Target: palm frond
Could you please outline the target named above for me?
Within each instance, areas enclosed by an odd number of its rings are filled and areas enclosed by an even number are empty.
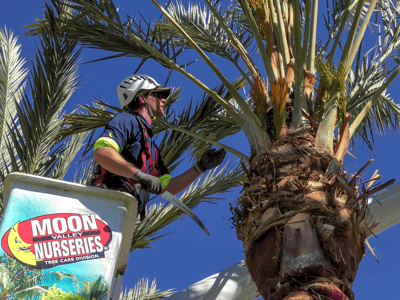
[[[19,103],[22,96],[22,91],[24,88],[24,81],[28,72],[27,68],[24,69],[25,59],[21,57],[21,46],[18,42],[18,38],[14,37],[12,31],[8,32],[0,27],[0,104],[0,132],[4,132],[3,128],[5,124],[10,122],[10,118],[14,118],[16,114],[15,102]]]
[[[178,2],[176,5],[170,4],[167,10],[170,15],[190,36],[200,47],[204,51],[216,54],[226,59],[235,65],[244,77],[248,77],[238,63],[239,54],[236,47],[234,47],[230,38],[226,33],[221,22],[212,14],[206,6],[202,7],[198,4],[190,3],[186,9],[183,4]],[[176,46],[188,48],[192,47],[190,43],[185,39],[183,39],[180,33],[172,23],[163,19],[158,21],[155,25],[159,32],[166,37],[173,36],[172,44]],[[236,22],[234,27],[234,31],[232,32],[235,36],[246,49],[250,46],[252,37],[245,28]],[[233,15],[228,13],[221,14],[222,21],[233,29]],[[217,9],[220,10],[219,6]]]
[[[212,195],[229,191],[230,189],[239,185],[239,181],[243,181],[245,177],[241,169],[239,168],[229,170],[227,165],[226,165],[220,169],[217,168],[212,171],[205,177],[203,182],[200,185],[201,178],[191,185],[179,199],[190,208],[192,208],[203,202],[212,202],[220,199],[213,196]],[[148,248],[150,243],[161,237],[152,237],[158,232],[167,225],[178,219],[183,213],[177,208],[171,205],[154,204],[150,208],[145,220],[141,222],[137,219],[131,247],[131,251],[138,249]]]
[[[365,106],[370,105],[371,109],[365,116],[361,123],[359,123],[355,129],[355,125],[352,126],[353,136],[353,143],[359,135],[371,150],[373,150],[373,136],[375,133],[380,134],[385,134],[385,129],[398,129],[400,106],[394,103],[386,91],[376,97],[376,102],[368,104],[370,100],[382,85],[387,84],[387,80],[392,77],[395,68],[389,67],[388,59],[393,58],[393,62],[400,63],[393,55],[393,51],[399,47],[398,39],[400,34],[400,26],[394,21],[400,15],[389,2],[385,1],[378,3],[377,10],[383,12],[380,20],[377,16],[374,24],[378,29],[378,43],[374,47],[367,51],[362,56],[362,46],[358,50],[355,67],[350,70],[348,80],[348,88],[347,111],[354,116],[353,120],[361,114]]]
[[[64,126],[60,132],[57,138],[59,141],[69,136],[76,134],[87,132],[101,128],[105,127],[106,124],[114,117],[117,112],[122,112],[122,109],[113,107],[99,100],[94,102],[93,106],[85,105],[80,105],[81,108],[85,110],[88,114],[83,114],[82,112],[74,113],[67,114],[64,118]],[[113,111],[108,111],[107,108],[113,109]]]
[[[25,85],[24,81],[28,72],[25,67],[24,69],[25,59],[21,57],[21,47],[16,37],[14,37],[12,32],[7,32],[7,30],[0,29],[0,150],[3,155],[3,163],[1,163],[1,169],[10,164],[10,157],[6,149],[6,145],[4,141],[8,135],[7,124],[10,124],[12,119],[15,119],[16,115],[16,110],[15,103],[20,103]]]
[[[119,299],[122,300],[160,300],[171,295],[172,295],[174,289],[170,289],[165,291],[158,292],[156,285],[156,280],[154,279],[149,288],[149,279],[143,278],[135,285],[134,289],[130,289],[127,293],[126,289],[121,295]]]
[[[69,140],[63,142],[52,154],[52,155],[57,157],[56,163],[52,169],[51,177],[57,179],[62,180],[68,170],[73,162],[77,154],[81,149],[87,136],[88,136],[88,132],[84,132],[71,136]]]
[[[59,117],[62,109],[79,83],[79,79],[77,75],[77,61],[80,51],[73,52],[77,43],[48,36],[43,36],[40,42],[42,49],[37,49],[36,64],[32,69],[32,78],[30,81],[30,85],[32,96],[32,100],[25,94],[20,104],[16,105],[18,121],[12,120],[12,123],[8,125],[10,130],[7,143],[10,147],[9,152],[15,148],[18,156],[18,161],[14,158],[13,166],[20,166],[19,171],[26,173],[47,176],[50,174],[60,156],[60,152],[50,153],[51,149],[54,145],[54,141],[62,126],[62,121]]]
[[[74,14],[63,19],[58,19],[57,24],[61,23],[61,28],[69,34],[70,38],[78,40],[82,43],[91,47],[105,49],[116,52],[121,51],[127,54],[144,59],[151,58],[164,65],[183,74],[215,99],[218,103],[224,107],[241,127],[245,132],[254,148],[263,147],[264,143],[269,142],[269,138],[261,128],[259,121],[241,96],[221,73],[215,65],[204,53],[190,37],[186,35],[186,40],[191,43],[192,47],[195,47],[199,54],[209,65],[229,90],[244,113],[240,114],[202,82],[189,73],[181,66],[176,63],[176,49],[170,45],[170,40],[164,40],[149,27],[146,32],[130,19],[126,22],[122,22],[112,2],[75,0],[63,5],[66,5],[74,10]],[[35,34],[46,32],[47,28],[43,23],[30,26],[36,28],[30,33]],[[148,54],[147,56],[142,56],[134,51],[135,45]],[[173,19],[169,18],[180,31],[184,30]],[[159,4],[155,2],[159,9],[162,10],[164,15],[168,16],[168,14]],[[245,123],[249,123],[253,126],[251,131]],[[122,49],[117,46],[110,45],[127,45]]]
[[[47,292],[49,287],[47,286],[39,286],[37,285],[17,292],[13,295],[14,299],[22,300],[27,299],[34,299],[37,297],[38,297],[45,292]]]
[[[96,165],[93,157],[91,154],[91,156],[80,160],[77,168],[75,173],[73,182],[75,182],[84,185],[90,185],[94,177],[94,173]]]
[[[82,282],[82,287],[78,286],[77,285],[78,291],[78,295],[82,296],[85,299],[102,299],[107,293],[110,287],[109,287],[107,282],[105,281],[103,277],[99,277],[97,280],[85,281]]]
[[[27,26],[31,30],[26,34],[31,35],[40,35],[48,33],[50,20],[56,23],[51,30],[56,31],[59,35],[63,35],[64,29],[68,31],[69,38],[80,41],[81,44],[97,49],[105,49],[110,51],[119,53],[123,56],[131,56],[143,59],[153,59],[158,60],[158,56],[138,42],[139,40],[151,45],[155,49],[162,55],[176,61],[176,56],[179,52],[170,53],[169,48],[170,41],[160,39],[160,35],[151,28],[147,26],[147,22],[138,23],[127,15],[127,20],[123,21],[120,17],[117,9],[111,1],[91,1],[81,0],[65,1],[51,0],[52,5],[46,5],[45,9],[44,18],[38,21],[38,23]],[[58,11],[63,11],[63,14],[59,14]]]
[[[240,128],[229,115],[224,114],[223,108],[208,95],[204,94],[200,104],[196,105],[192,113],[192,101],[183,111],[179,113],[179,117],[169,121],[165,118],[156,121],[154,129],[156,133],[169,129],[170,131],[166,132],[160,144],[160,150],[166,164],[170,171],[174,169],[184,157],[184,154],[187,149],[192,149],[192,157],[199,159],[202,154],[212,146],[204,140],[217,142],[227,136],[232,135],[240,131]],[[213,90],[224,99],[229,102],[231,96],[224,86],[220,85]],[[236,89],[240,89],[246,81],[238,79],[233,84]],[[195,138],[196,134],[201,134],[203,141]]]
[[[400,114],[400,105],[395,104],[386,93],[386,89],[389,84],[400,72],[400,65],[392,73],[390,77],[379,86],[379,88],[375,88],[369,95],[360,101],[360,102],[364,100],[363,104],[364,104],[363,108],[358,112],[357,116],[350,127],[350,134],[351,138],[355,134],[359,133],[371,150],[373,150],[372,145],[368,140],[367,131],[368,128],[373,142],[373,125],[377,130],[377,134],[384,134],[386,127],[389,131],[392,128],[396,130],[399,126]]]
[[[28,299],[35,299],[43,293],[49,290],[50,286],[44,284],[50,276],[58,281],[65,277],[62,272],[54,271],[43,273],[43,270],[39,269],[32,270],[22,265],[14,259],[5,254],[0,256],[0,297],[6,296],[10,298],[1,298],[4,299],[19,299],[23,300]]]
[[[102,128],[118,113],[123,112],[122,108],[114,106],[95,98],[92,106],[86,105],[80,105],[81,109],[86,110],[85,114],[80,111],[66,115],[64,119],[64,128],[60,132],[56,140],[62,140],[68,136],[97,129]],[[164,107],[168,118],[171,105],[177,101],[180,98],[181,90],[178,88],[172,90],[171,94]],[[155,132],[158,133],[163,130],[157,130],[157,124],[155,124]]]
[[[223,73],[216,65],[203,51],[184,29],[178,24],[158,2],[157,0],[151,0],[155,5],[163,14],[176,28],[188,43],[190,43],[193,48],[197,53],[226,87],[232,95],[234,100],[240,108],[242,114],[238,114],[235,108],[213,92],[207,87],[200,83],[198,79],[191,78],[193,77],[185,72],[182,72],[190,79],[197,84],[220,104],[232,117],[239,124],[246,135],[252,147],[257,150],[263,148],[266,143],[269,144],[271,143],[269,136],[262,129],[260,121],[247,104],[245,100],[239,92],[235,88]],[[251,130],[249,130],[247,124],[251,124]],[[177,70],[181,72],[184,70]]]

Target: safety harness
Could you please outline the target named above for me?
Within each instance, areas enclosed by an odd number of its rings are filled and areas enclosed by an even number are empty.
[[[145,148],[143,152],[142,150],[141,156],[143,164],[141,170],[143,172],[159,178],[160,175],[156,167],[158,163],[159,157],[159,151],[157,147],[155,147],[155,159],[153,160],[151,153],[151,149],[146,128],[140,119],[136,117],[140,127],[144,141]],[[113,176],[119,179],[117,184],[124,188],[130,193],[132,193],[139,202],[139,206],[140,220],[143,221],[145,217],[146,213],[146,202],[141,200],[139,196],[134,189],[135,184],[139,183],[136,179],[125,180],[119,176]],[[104,182],[110,172],[109,172],[104,168],[100,166],[100,173],[93,179],[92,184],[93,186],[111,188],[118,188],[118,186],[107,186]],[[147,169],[150,171],[147,173]]]

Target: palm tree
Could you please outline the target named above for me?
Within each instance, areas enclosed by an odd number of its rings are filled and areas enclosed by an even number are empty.
[[[33,296],[37,296],[38,290],[30,290],[29,294],[25,293],[22,298],[18,297],[21,293],[32,287],[36,286],[41,283],[43,279],[43,275],[41,270],[30,270],[26,268],[10,257],[5,254],[0,257],[0,299],[10,299],[14,297],[17,299],[26,299]],[[42,290],[46,290],[46,287],[43,287]]]
[[[172,129],[174,138],[163,143],[164,148],[178,141],[193,141],[192,152],[194,157],[212,145],[222,147],[242,159],[242,169],[248,180],[242,180],[243,188],[242,194],[233,210],[238,238],[243,241],[246,265],[263,299],[355,299],[351,288],[360,262],[365,252],[366,237],[372,234],[374,228],[368,208],[367,197],[392,183],[375,184],[380,177],[376,172],[370,180],[361,182],[360,176],[370,162],[355,174],[349,175],[344,171],[343,160],[349,149],[350,141],[361,137],[372,150],[374,145],[368,140],[375,134],[399,125],[400,106],[393,103],[386,89],[400,71],[394,50],[398,50],[400,28],[397,23],[398,12],[391,0],[328,1],[329,7],[325,19],[328,36],[325,41],[316,41],[318,12],[321,8],[318,1],[274,0],[235,0],[224,12],[218,2],[205,0],[206,6],[191,4],[187,9],[181,4],[170,4],[165,9],[155,0],[151,0],[164,16],[154,24],[141,23],[129,17],[123,21],[112,1],[89,0],[73,0],[64,3],[53,1],[54,9],[48,6],[44,19],[31,26],[31,34],[48,34],[50,20],[57,20],[58,34],[64,34],[88,47],[112,51],[118,53],[103,59],[124,56],[140,58],[142,63],[151,58],[161,65],[184,75],[208,94],[201,105],[207,102],[213,109],[195,112],[191,121],[186,111],[183,117],[170,122],[168,116],[156,123],[156,130]],[[192,62],[181,62],[178,58],[184,49],[194,49],[220,80],[227,92],[209,87],[184,68]],[[104,126],[105,104],[100,102],[101,107],[85,107],[92,119],[88,122],[78,115],[68,116],[68,134],[90,130]],[[248,140],[251,153],[250,157],[217,141],[243,130]],[[239,78],[232,83],[205,53],[217,54],[237,68]],[[376,44],[370,51],[363,51],[363,39],[368,26],[377,26]],[[242,95],[238,89],[245,84],[249,87],[249,98]],[[66,7],[72,10],[66,14],[56,14]],[[255,64],[257,54],[261,57],[261,64]]]
[[[0,255],[0,299],[4,300],[11,299],[23,300],[30,299],[38,299],[41,295],[49,290],[50,286],[46,285],[46,282],[50,277],[58,281],[63,279],[67,276],[61,272],[56,272],[52,271],[44,273],[43,270],[37,269],[32,269],[28,268],[6,254]]]

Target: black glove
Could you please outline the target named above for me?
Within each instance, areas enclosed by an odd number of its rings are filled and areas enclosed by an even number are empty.
[[[137,180],[142,186],[144,190],[150,193],[157,194],[159,194],[162,190],[162,186],[161,182],[159,178],[145,173],[140,170],[139,170],[134,174],[133,179]]]
[[[205,152],[197,163],[197,165],[200,171],[203,172],[214,168],[220,164],[221,164],[224,159],[226,152],[223,148],[217,151],[214,149],[210,149]]]

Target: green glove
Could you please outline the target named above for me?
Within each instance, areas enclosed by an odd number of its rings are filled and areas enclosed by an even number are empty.
[[[160,177],[159,176],[163,189],[165,189],[167,187],[172,179],[172,176],[168,174],[165,174]]]
[[[220,164],[221,164],[224,159],[226,152],[223,148],[217,151],[214,149],[210,149],[205,152],[197,163],[197,165],[200,171],[203,172],[214,168]]]

